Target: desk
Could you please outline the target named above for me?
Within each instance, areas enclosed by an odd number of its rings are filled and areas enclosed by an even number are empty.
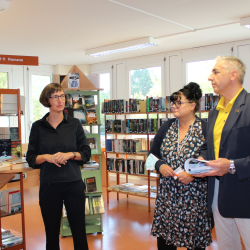
[[[23,242],[20,244],[8,247],[8,249],[13,250],[19,250],[21,249],[26,250],[25,228],[24,209],[24,198],[23,193],[24,195],[23,188],[23,176],[22,174],[25,170],[25,172],[33,170],[32,168],[29,168],[27,163],[18,163],[20,164],[15,164],[13,168],[11,165],[5,164],[6,166],[3,168],[6,169],[2,171],[0,167],[0,188],[4,187],[8,182],[14,178],[16,174],[20,174],[20,184],[21,202],[21,206],[22,210],[21,210],[22,230],[22,234]],[[2,233],[0,229],[0,249],[2,249]],[[2,228],[1,221],[1,216],[2,218],[1,212],[1,208],[0,210],[0,228]]]

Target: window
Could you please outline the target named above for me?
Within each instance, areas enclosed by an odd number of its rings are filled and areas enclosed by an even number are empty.
[[[210,81],[208,81],[208,78],[211,73],[212,69],[213,68],[215,64],[215,60],[207,60],[203,61],[187,62],[187,83],[191,82],[195,82],[199,84],[202,90],[203,95],[206,93],[214,93],[213,89],[211,85]]]
[[[162,93],[161,88],[161,68],[159,65],[158,67],[154,67],[138,69],[129,71],[130,85],[130,94],[131,98],[144,99],[147,97],[145,96],[152,96],[150,97],[156,96],[160,97]]]
[[[51,76],[43,75],[33,75],[32,73],[31,78],[31,83],[32,101],[31,103],[32,107],[30,113],[31,121],[33,122],[40,119],[48,112],[49,112],[49,108],[45,108],[39,101],[40,95],[45,86],[51,83]]]
[[[2,88],[7,89],[8,87],[8,72],[0,72],[0,88]],[[9,117],[0,117],[0,127],[9,127]]]

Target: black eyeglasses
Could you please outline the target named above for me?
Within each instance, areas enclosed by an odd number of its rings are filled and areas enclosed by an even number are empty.
[[[50,98],[54,101],[58,101],[59,99],[59,97],[63,100],[65,100],[65,94],[63,94],[59,96],[57,95],[55,95],[48,97]]]
[[[171,102],[171,103],[172,108],[174,105],[178,108],[182,105],[181,104],[187,103],[191,103],[193,102],[188,102],[174,101],[176,102]]]

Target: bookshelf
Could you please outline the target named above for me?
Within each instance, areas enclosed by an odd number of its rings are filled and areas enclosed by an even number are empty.
[[[167,118],[171,112],[135,112],[131,113],[104,113],[105,121],[105,129],[107,122],[107,116],[114,116],[114,120],[116,120],[118,116],[123,116],[123,119],[127,120],[127,116],[136,115],[137,119],[140,119],[141,116],[146,116],[145,121],[146,119],[146,127],[144,133],[123,133],[105,132],[105,139],[107,142],[107,136],[110,135],[114,136],[116,140],[120,136],[132,136],[138,138],[143,137],[146,139],[146,143],[145,150],[142,152],[131,153],[121,152],[111,152],[106,150],[106,155],[108,159],[111,155],[112,158],[119,159],[120,157],[125,159],[132,158],[137,158],[137,160],[141,160],[145,162],[149,151],[150,145],[150,137],[155,135],[155,132],[149,132],[149,128],[148,124],[151,114],[157,117],[154,119],[159,119],[159,115],[162,114]],[[117,192],[117,200],[119,200],[119,194],[122,193],[127,195],[127,197],[131,195],[141,197],[148,198],[148,210],[150,213],[150,199],[154,199],[157,197],[151,192],[150,185],[150,181],[155,179],[156,183],[156,193],[158,189],[159,174],[155,172],[147,170],[144,171],[144,174],[134,174],[116,171],[114,169],[113,171],[107,170],[106,179],[109,184],[109,173],[116,173],[116,185],[120,185],[120,177],[125,174],[126,183],[128,183],[130,177],[134,176],[147,179],[147,193],[143,195],[139,195],[135,193],[126,193],[122,191],[113,190],[107,187],[107,202],[109,202],[109,192]],[[125,138],[121,140],[126,140]],[[108,167],[108,162],[107,165]]]
[[[136,158],[140,157],[144,161],[146,160],[150,147],[150,137],[154,136],[158,129],[154,130],[151,129],[149,121],[151,120],[151,115],[156,116],[155,120],[159,120],[159,115],[165,116],[167,119],[171,113],[172,115],[169,104],[166,103],[165,109],[166,111],[160,111],[160,110],[149,112],[149,98],[147,97],[145,102],[146,104],[142,112],[124,112],[120,113],[116,111],[118,110],[113,111],[111,106],[111,114],[104,111],[110,110],[110,104],[107,105],[103,104],[103,108],[105,119],[105,128],[107,128],[107,124],[110,119],[107,118],[112,116],[113,121],[119,118],[121,120],[125,120],[125,127],[127,127],[126,119],[134,119],[126,116],[135,115],[138,121],[143,114],[146,118],[142,118],[147,122],[142,126],[144,127],[143,131],[135,133],[134,131],[128,133],[128,128],[124,129],[124,124],[119,124],[121,128],[119,133],[113,131],[115,130],[114,125],[113,126],[110,133],[110,126],[109,128],[109,132],[105,131],[105,139],[106,143],[109,139],[108,140],[107,136],[112,136],[114,140],[121,136],[127,138],[127,136],[146,137],[146,147],[143,153],[142,152],[138,152],[131,154],[127,152],[123,152],[114,150],[113,152],[108,147],[107,151],[107,144],[106,145],[106,157],[107,168],[106,173],[107,187],[107,202],[109,202],[109,192],[117,192],[117,200],[119,200],[119,194],[122,193],[127,195],[127,197],[130,195],[144,197],[148,199],[148,210],[150,213],[150,199],[156,198],[156,195],[152,195],[150,187],[150,181],[155,179],[156,183],[156,192],[158,192],[159,174],[154,171],[146,170],[144,175],[140,174],[132,174],[127,172],[125,167],[125,171],[121,171],[115,168],[112,170],[108,169],[109,165],[107,159],[112,158],[117,159],[122,158],[127,160],[129,155]],[[131,176],[142,177],[147,179],[148,187],[147,194],[145,191],[143,195],[139,195],[135,193],[130,193],[129,189],[113,189],[109,187],[109,173],[115,173],[116,177],[116,186],[121,184],[120,177],[125,174],[126,183],[129,183],[129,179]],[[208,101],[208,98],[204,96],[200,101],[200,110],[196,113],[200,118],[202,113],[208,113],[210,110],[203,109],[202,105],[208,107],[208,106],[212,108],[215,104],[207,105]],[[120,110],[124,111],[126,106],[123,101],[121,105],[118,104]],[[154,126],[160,127],[159,121],[155,122]],[[168,102],[169,97],[165,97],[164,101]],[[162,100],[157,102],[158,106],[162,102]],[[118,105],[112,103],[111,100],[111,105]],[[211,98],[210,99],[211,101],[215,101]],[[140,126],[138,122],[137,127]],[[128,101],[130,107],[130,101]],[[136,107],[134,110],[138,110]],[[141,104],[143,103],[141,100]]]
[[[76,89],[68,89],[68,75],[65,76],[61,83],[67,95],[73,97],[73,111],[78,109],[78,108],[86,110],[87,106],[85,102],[85,97],[94,97],[95,106],[91,110],[95,110],[96,116],[95,121],[91,120],[90,124],[88,124],[86,116],[86,121],[84,121],[84,117],[80,117],[81,122],[87,139],[91,148],[91,160],[95,158],[96,162],[98,158],[99,167],[97,170],[96,168],[90,169],[88,168],[84,169],[84,166],[81,166],[81,171],[82,179],[85,180],[84,178],[95,177],[97,188],[97,192],[87,193],[86,191],[85,195],[89,200],[90,210],[90,214],[86,215],[85,216],[86,233],[88,234],[98,232],[96,233],[101,233],[103,230],[103,224],[102,214],[94,214],[93,210],[92,201],[92,196],[98,196],[102,195],[101,168],[101,158],[100,129],[101,125],[100,116],[100,89],[96,88],[80,70],[77,66],[73,66],[69,73],[78,73],[80,81],[80,87]],[[71,232],[67,217],[62,217],[61,224],[60,232],[61,236],[72,236]],[[76,100],[76,103],[73,96],[80,96],[80,102]],[[74,109],[74,105],[80,105]]]

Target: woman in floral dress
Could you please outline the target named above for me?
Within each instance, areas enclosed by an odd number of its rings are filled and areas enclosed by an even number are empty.
[[[151,232],[152,236],[157,236],[157,240],[158,250],[175,250],[179,247],[185,247],[188,249],[201,250],[206,248],[211,242],[211,219],[208,214],[207,209],[207,180],[203,178],[196,178],[184,171],[176,175],[176,169],[179,167],[184,170],[184,163],[187,158],[197,158],[199,154],[199,147],[203,144],[206,134],[206,122],[195,116],[195,112],[199,111],[199,101],[202,95],[201,89],[197,83],[191,82],[182,89],[172,94],[170,98],[172,103],[173,113],[176,118],[171,119],[164,123],[156,134],[150,153],[159,158],[155,165],[155,169],[160,172],[160,177],[159,186]]]

